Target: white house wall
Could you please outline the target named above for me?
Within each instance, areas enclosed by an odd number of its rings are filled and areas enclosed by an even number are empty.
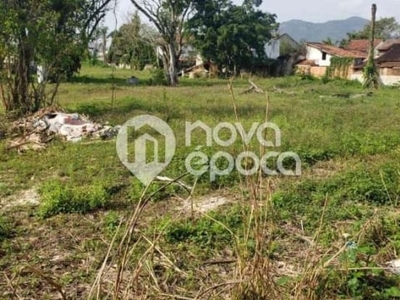
[[[400,76],[390,75],[380,75],[381,80],[384,85],[398,85],[400,82]]]
[[[392,85],[396,85],[400,83],[400,76],[390,75],[380,75],[380,78],[383,85],[388,85],[388,86]],[[357,80],[362,83],[363,83],[364,79],[362,74],[360,73],[356,73],[358,74],[352,74],[350,79],[353,80]]]
[[[265,54],[266,54],[268,58],[273,59],[277,59],[280,55],[280,40],[276,39],[272,39],[274,40],[270,40],[264,47]]]
[[[315,60],[316,64],[319,66],[330,66],[330,61],[332,57],[331,55],[327,54],[326,56],[326,60],[323,60],[323,55],[322,51],[313,47],[307,46],[307,54],[306,56],[307,60]]]

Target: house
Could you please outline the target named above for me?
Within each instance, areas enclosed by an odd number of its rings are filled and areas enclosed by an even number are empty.
[[[377,48],[378,57],[382,56],[383,55],[388,51],[389,51],[394,44],[400,44],[400,40],[396,39],[391,39],[381,43]]]
[[[197,52],[197,51],[191,44],[184,41],[184,43],[182,46],[181,53],[179,59],[180,63],[184,65],[187,64],[191,65],[194,61],[197,64],[201,64],[202,62],[203,61],[199,62],[199,55]]]
[[[349,68],[349,72],[348,76],[350,76],[354,68],[362,64],[367,55],[364,51],[354,50],[348,50],[334,46],[321,43],[307,43],[306,45],[307,51],[305,59],[302,60],[296,64],[297,71],[301,73],[306,73],[316,77],[323,77],[326,73],[327,68],[331,65],[331,61],[332,57],[345,57],[353,59],[353,63],[352,68]]]
[[[387,51],[375,60],[375,62],[379,70],[380,77],[383,84],[387,85],[391,85],[395,84],[400,83],[400,43],[394,43]]]
[[[204,61],[202,57],[190,43],[186,38],[183,41],[182,51],[181,55],[179,59],[182,69],[179,74],[183,76],[187,75],[192,78],[200,77],[205,76],[216,76],[219,72],[216,65],[208,61]],[[276,38],[272,39],[264,45],[264,49],[265,53],[268,58],[275,60],[282,56],[282,49],[298,49],[300,46],[296,41],[287,34],[283,34]],[[159,46],[157,52],[159,57],[162,55],[162,50]],[[190,67],[187,63],[191,63]]]
[[[112,43],[112,37],[108,37],[105,41],[106,45],[103,45],[104,42],[102,38],[99,38],[90,42],[88,45],[88,50],[91,57],[95,57],[99,60],[104,61],[103,52],[101,51],[105,50],[105,53],[106,57],[108,53]]]
[[[367,57],[369,52],[370,41],[367,39],[353,39],[355,40],[351,40],[348,44],[343,47],[343,49],[351,51],[355,51],[364,53]],[[374,42],[375,55],[373,56],[378,57],[379,55],[378,48],[383,44],[383,40],[381,39],[375,39]]]
[[[400,82],[400,40],[389,40],[380,43],[376,48],[375,62],[379,72],[381,82],[385,85],[392,85]],[[361,66],[360,66],[351,74],[350,79],[359,81],[363,83],[363,69],[365,65],[365,60]]]
[[[277,59],[280,55],[280,40],[278,39],[272,39],[267,43],[266,43],[264,47],[264,51],[267,57],[273,59]]]
[[[265,44],[264,49],[265,53],[269,59],[277,59],[281,56],[289,53],[294,51],[300,47],[300,45],[289,35],[285,33],[285,34],[279,36],[279,37],[272,39],[267,43]]]
[[[363,81],[363,71],[369,52],[369,40],[352,40],[343,48],[338,47],[321,43],[307,43],[307,53],[305,58],[296,64],[298,72],[312,75],[316,77],[323,77],[326,73],[328,67],[331,66],[331,59],[334,57],[346,57],[352,59],[353,63],[349,67],[346,74],[338,74],[338,76],[353,80]],[[383,41],[378,39],[374,41],[375,58],[375,62],[378,68],[381,81],[384,85],[392,85],[396,83],[400,83],[400,40],[393,40]]]
[[[184,77],[186,73],[187,74],[189,78],[194,79],[192,78],[206,77],[210,77],[212,78],[218,76],[219,72],[217,65],[211,62],[208,61],[206,62],[197,63],[191,67],[188,68],[183,70],[178,74]]]

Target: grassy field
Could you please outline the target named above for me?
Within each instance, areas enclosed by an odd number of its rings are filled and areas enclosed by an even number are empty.
[[[243,93],[249,86],[247,79],[234,80],[230,91],[228,79],[183,79],[179,87],[171,88],[158,85],[149,73],[86,66],[73,82],[61,84],[56,103],[68,111],[83,113],[98,123],[122,124],[134,116],[150,114],[165,120],[174,131],[177,141],[175,157],[161,175],[180,179],[193,188],[188,191],[178,185],[155,182],[146,188],[119,162],[114,140],[69,143],[56,139],[44,151],[20,153],[5,150],[6,139],[0,141],[0,299],[18,299],[400,299],[400,278],[389,270],[387,262],[396,259],[400,248],[400,180],[400,91],[398,87],[385,87],[367,96],[359,83],[339,80],[324,82],[310,78],[293,77],[253,80],[267,94]],[[244,148],[240,138],[229,147],[205,146],[205,134],[196,130],[191,147],[185,147],[185,122],[202,121],[212,128],[221,122],[240,122],[247,131],[253,123],[266,121],[266,111],[268,120],[278,125],[282,132],[282,144],[279,148],[265,149],[253,138],[247,148],[261,157],[266,151],[295,151],[302,160],[302,176],[241,176],[236,170],[211,182],[208,173],[198,177],[186,173],[185,158],[199,147],[209,157],[222,150],[236,157]],[[137,86],[127,86],[126,81],[133,74],[142,82]],[[221,138],[228,139],[229,133],[221,130]],[[224,167],[224,160],[217,160],[217,166]],[[224,204],[214,208],[219,201]]]

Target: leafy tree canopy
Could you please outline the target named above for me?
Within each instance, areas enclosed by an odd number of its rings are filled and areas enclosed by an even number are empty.
[[[133,68],[141,70],[145,64],[151,64],[156,62],[155,48],[156,49],[155,43],[156,35],[153,28],[146,24],[142,23],[137,12],[131,16],[132,17],[129,23],[123,24],[112,36],[112,44],[109,51],[109,61],[118,64],[130,64]]]
[[[14,0],[0,1],[0,61],[3,65],[0,69],[0,82],[1,100],[7,111],[17,111],[24,113],[37,110],[42,106],[51,104],[58,88],[54,89],[50,96],[45,91],[46,79],[38,82],[35,76],[34,67],[38,65],[43,66],[45,78],[51,76],[55,82],[59,83],[61,79],[72,76],[79,68],[81,59],[87,49],[89,39],[105,14],[110,0],[28,0],[24,1]]]
[[[192,10],[193,0],[131,0],[132,3],[138,11],[145,15],[145,16],[155,27],[159,36],[158,45],[163,63],[167,83],[172,86],[178,85],[178,80],[179,58],[181,54],[185,29],[184,25]]]
[[[265,52],[265,45],[272,37],[273,32],[277,30],[278,26],[276,19],[276,15],[262,12],[246,1],[243,5],[235,5],[230,1],[226,0],[220,1],[212,0],[198,1],[195,1],[195,13],[188,23],[190,33],[195,48],[199,50],[204,59],[213,61],[221,68],[226,68],[231,71],[236,72],[242,69],[251,69],[255,64],[267,59]],[[260,4],[260,1],[256,2],[252,4]]]
[[[393,16],[389,18],[382,18],[376,21],[375,34],[375,38],[382,39],[386,40],[392,38],[396,38],[400,36],[400,25]],[[370,34],[371,30],[371,23],[367,23],[361,31],[352,33],[348,33],[348,40],[355,39],[369,39]]]

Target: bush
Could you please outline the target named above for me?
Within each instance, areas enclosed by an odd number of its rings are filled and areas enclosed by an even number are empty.
[[[311,73],[304,71],[300,71],[302,72],[298,72],[297,74],[301,80],[310,81],[315,81],[316,79]]]
[[[93,210],[105,207],[109,195],[103,185],[99,183],[95,183],[94,185],[77,187],[77,186],[72,187],[56,180],[44,183],[39,190],[41,197],[41,203],[38,209],[38,213],[40,217],[45,218],[53,216],[62,213],[86,213]]]
[[[150,85],[166,85],[166,80],[165,76],[164,71],[163,69],[152,69],[154,70],[150,70],[151,77],[150,80]]]
[[[234,232],[238,231],[243,225],[242,212],[242,208],[239,206],[235,206],[223,214],[216,212],[210,212],[209,215],[212,218],[206,217],[202,217],[198,219],[194,220],[185,219],[172,222],[165,232],[165,239],[168,243],[191,242],[203,247],[215,246],[219,243],[223,245],[234,242],[231,233],[223,226],[225,226]]]
[[[110,211],[105,217],[104,221],[105,227],[108,233],[114,233],[118,227],[120,223],[120,218],[118,213],[114,211]]]
[[[6,238],[10,236],[11,230],[11,229],[7,221],[4,217],[0,215],[0,241],[1,241]]]
[[[325,76],[321,77],[321,83],[323,84],[327,84],[330,80],[328,76],[324,75]]]

